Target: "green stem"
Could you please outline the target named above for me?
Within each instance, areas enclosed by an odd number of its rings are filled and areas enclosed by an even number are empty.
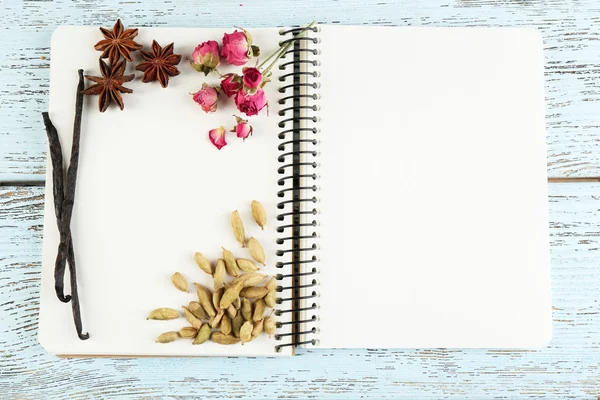
[[[265,63],[276,55],[277,55],[271,63],[261,74],[266,75],[272,68],[275,64],[285,53],[292,46],[293,42],[290,42],[269,56],[266,60],[262,62],[259,68],[263,66]],[[315,25],[316,21],[314,21],[296,34],[296,35],[300,35],[307,30],[312,28]]]

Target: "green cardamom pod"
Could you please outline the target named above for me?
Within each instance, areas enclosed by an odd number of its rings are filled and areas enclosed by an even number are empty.
[[[216,332],[212,333],[211,340],[214,342],[219,344],[228,345],[239,343],[240,339],[230,335],[226,335],[221,332]]]
[[[172,331],[170,332],[166,332],[162,334],[156,339],[156,343],[169,343],[175,341],[179,336],[178,332]]]
[[[147,319],[156,320],[168,320],[175,319],[179,317],[179,313],[175,310],[170,308],[159,308],[150,312],[149,317],[148,315]]]
[[[209,325],[208,324],[204,324],[200,329],[197,334],[193,343],[194,345],[199,344],[201,344],[205,342],[210,338],[212,331]]]

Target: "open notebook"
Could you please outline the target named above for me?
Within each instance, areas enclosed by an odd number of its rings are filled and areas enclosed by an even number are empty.
[[[171,80],[167,89],[137,80],[129,83],[135,94],[125,95],[126,109],[98,113],[95,97],[86,97],[75,205],[71,226],[76,252],[83,324],[91,339],[80,341],[73,328],[71,308],[55,298],[53,269],[59,238],[53,206],[51,164],[47,176],[39,340],[48,351],[62,355],[201,355],[224,356],[291,355],[296,344],[324,347],[465,347],[524,348],[544,346],[551,338],[551,326],[542,43],[536,31],[527,29],[491,29],[348,27],[320,25],[295,43],[295,51],[279,61],[271,82],[265,88],[270,110],[251,119],[255,134],[245,142],[231,138],[220,152],[208,142],[207,132],[237,112],[232,102],[207,115],[189,97],[205,81],[216,84],[188,66],[185,57],[180,65],[181,75]],[[168,278],[178,270],[191,280],[209,285],[208,277],[193,264],[192,253],[202,251],[211,261],[221,257],[220,245],[241,252],[230,231],[229,214],[237,208],[245,221],[250,221],[250,200],[262,201],[269,220],[265,230],[246,222],[247,236],[259,237],[267,254],[266,274],[280,274],[277,339],[263,336],[245,345],[224,346],[209,342],[195,347],[183,339],[166,345],[153,343],[158,334],[183,327],[185,320],[146,321],[147,312],[157,307],[179,307],[195,297],[175,290]],[[66,160],[70,149],[78,68],[97,73],[99,53],[92,48],[99,39],[97,27],[60,27],[52,36],[49,114],[59,132]],[[224,29],[143,28],[136,40],[142,44],[175,42],[175,52],[188,56],[200,41],[221,39]],[[295,31],[250,28],[255,43],[268,55]]]

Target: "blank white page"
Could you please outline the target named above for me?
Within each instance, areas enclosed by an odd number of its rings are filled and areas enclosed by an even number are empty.
[[[321,347],[482,347],[515,348],[544,346],[551,339],[551,319],[542,41],[536,31],[527,29],[381,28],[321,26],[320,38],[320,167],[320,260],[319,339]]]

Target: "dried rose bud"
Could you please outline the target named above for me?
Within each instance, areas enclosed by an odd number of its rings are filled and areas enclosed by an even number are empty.
[[[206,76],[211,72],[220,64],[219,49],[218,43],[215,41],[207,41],[197,46],[192,54],[192,61],[190,61],[191,66],[199,72],[204,72]]]
[[[218,89],[207,85],[206,83],[203,83],[202,88],[197,92],[193,96],[193,100],[200,105],[203,111],[207,112],[215,112],[217,109]]]
[[[228,64],[239,66],[244,65],[250,58],[258,56],[260,53],[259,47],[252,45],[252,38],[246,30],[242,29],[242,32],[238,32],[237,30],[230,34],[225,33],[222,40],[222,44],[221,55]]]
[[[250,94],[246,93],[244,89],[240,90],[237,94],[235,98],[235,102],[237,107],[239,111],[249,116],[257,115],[267,104],[267,100],[264,91],[259,87],[254,94]]]
[[[243,81],[245,88],[253,89],[259,87],[262,82],[263,78],[262,73],[256,68],[252,67],[248,67],[243,69]]]
[[[220,127],[213,129],[209,131],[209,138],[212,144],[219,150],[226,145],[227,145],[227,143],[225,139],[225,134],[226,132],[223,126],[220,126]]]
[[[232,131],[230,132],[235,132],[238,138],[242,138],[244,140],[250,136],[251,135],[252,135],[253,130],[252,126],[248,123],[248,121],[241,118],[235,115],[236,119],[236,125]]]
[[[220,85],[224,92],[227,97],[231,97],[237,94],[242,87],[242,78],[236,74],[231,73],[225,75],[223,80],[222,80]]]

